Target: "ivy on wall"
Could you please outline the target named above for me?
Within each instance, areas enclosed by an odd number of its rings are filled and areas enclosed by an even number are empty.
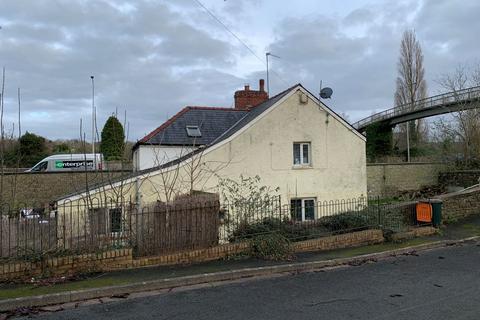
[[[367,139],[366,148],[367,157],[368,161],[372,161],[377,158],[390,155],[392,153],[393,143],[393,137],[392,128],[389,124],[378,122],[368,126],[366,129],[366,135]]]

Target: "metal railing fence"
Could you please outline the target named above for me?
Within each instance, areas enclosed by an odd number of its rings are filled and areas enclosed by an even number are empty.
[[[242,203],[224,203],[221,207],[218,197],[197,197],[181,199],[168,204],[160,202],[140,208],[130,201],[109,199],[68,202],[46,209],[38,209],[19,207],[14,209],[3,208],[0,218],[0,259],[19,259],[30,260],[40,259],[44,256],[90,253],[119,248],[133,248],[135,256],[147,256],[210,247],[229,242],[238,242],[259,235],[275,232],[279,232],[292,241],[304,240],[328,235],[372,228],[379,228],[395,231],[401,231],[416,224],[415,219],[415,203],[391,204],[382,203],[379,198],[371,199],[364,198],[324,202],[311,199],[296,199],[283,205],[280,197],[273,197],[267,201]]]

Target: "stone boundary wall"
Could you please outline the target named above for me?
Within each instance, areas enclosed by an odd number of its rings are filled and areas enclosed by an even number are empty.
[[[13,262],[0,265],[0,280],[46,275],[52,275],[71,274],[92,271],[108,271],[149,266],[156,266],[186,264],[222,259],[232,255],[249,252],[249,242],[241,242],[222,245],[204,249],[192,250],[181,252],[150,257],[145,257],[134,259],[132,255],[132,249],[123,249],[107,251],[102,253],[50,258],[41,262]],[[291,243],[295,252],[317,251],[354,247],[379,243],[384,241],[382,230],[372,229],[302,241]]]
[[[382,230],[372,229],[368,230],[355,232],[331,236],[323,238],[309,240],[293,243],[294,251],[297,252],[322,251],[346,248],[382,243],[384,239]]]
[[[39,276],[47,274],[52,275],[72,274],[77,273],[93,271],[110,271],[118,269],[123,269],[131,267],[133,258],[132,255],[132,249],[120,249],[116,250],[112,250],[100,253],[87,254],[70,256],[56,257],[50,257],[42,261],[34,262],[13,262],[0,264],[0,280],[5,279],[9,279],[31,277]]]
[[[469,216],[475,214],[480,214],[480,191],[478,188],[470,191],[459,193],[454,193],[442,195],[436,198],[443,200],[442,209],[442,220],[445,222],[455,221]]]
[[[137,259],[133,261],[133,267],[139,267],[153,265],[167,265],[184,264],[222,259],[229,256],[248,252],[249,246],[248,242],[227,244],[205,249],[202,249],[151,257]],[[325,237],[292,243],[294,253],[295,252],[322,251],[361,246],[366,245],[380,243],[384,241],[382,230],[373,229]]]
[[[420,190],[422,187],[439,184],[439,173],[447,168],[445,164],[439,163],[381,163],[367,164],[367,188],[369,196],[391,197],[397,195],[403,191]]]
[[[10,203],[30,205],[41,205],[46,204],[62,196],[85,190],[86,185],[93,186],[103,182],[108,183],[119,177],[124,176],[130,173],[126,171],[102,171],[100,172],[54,172],[32,173],[8,173],[4,174],[3,181],[2,200],[8,204]],[[15,193],[15,202],[13,200]]]

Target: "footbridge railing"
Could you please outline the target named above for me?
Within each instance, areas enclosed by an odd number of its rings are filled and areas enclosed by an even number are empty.
[[[352,124],[357,130],[363,131],[367,126],[377,122],[385,121],[394,118],[417,112],[419,109],[430,109],[441,108],[449,105],[466,103],[480,99],[480,86],[477,86],[433,96],[410,103],[391,108],[362,119]],[[420,119],[423,116],[419,116]]]

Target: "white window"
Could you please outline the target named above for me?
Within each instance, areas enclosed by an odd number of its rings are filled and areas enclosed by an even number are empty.
[[[189,125],[186,126],[187,136],[192,137],[201,137],[202,135],[199,126]]]
[[[296,165],[310,165],[311,163],[311,158],[310,145],[312,145],[308,142],[303,142],[305,143],[294,143],[293,146],[293,164]]]
[[[109,209],[104,207],[99,208],[89,208],[88,210],[90,222],[90,231],[92,235],[97,236],[115,235],[124,231],[124,227],[122,217],[122,208],[118,207]]]
[[[299,198],[295,199],[291,199],[291,216],[293,220],[300,221],[314,220],[315,218],[316,207],[315,204],[315,198]]]

